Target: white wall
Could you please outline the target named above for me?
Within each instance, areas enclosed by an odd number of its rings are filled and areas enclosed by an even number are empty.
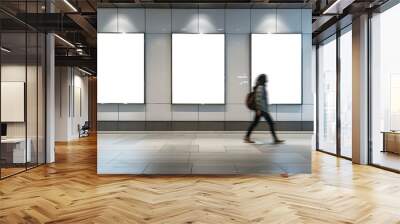
[[[78,128],[78,124],[83,125],[85,121],[88,121],[88,78],[84,76],[80,71],[75,68],[69,67],[56,67],[55,110],[56,129],[55,138],[56,141],[66,141],[78,138],[79,137]],[[78,106],[80,104],[82,112],[80,114]],[[80,98],[78,92],[80,90]],[[79,103],[79,97],[81,102]]]
[[[244,105],[245,96],[250,91],[250,33],[303,33],[303,105],[271,105],[272,116],[279,121],[313,121],[314,104],[312,68],[311,57],[312,50],[311,9],[146,9],[138,8],[134,9],[98,8],[98,32],[145,32],[146,100],[146,105],[104,104],[98,104],[98,121],[231,121],[248,121],[252,119],[252,114]],[[226,33],[226,105],[171,105],[171,33]]]
[[[7,133],[8,137],[25,137],[26,132],[25,127],[28,121],[28,137],[36,130],[37,116],[35,112],[37,107],[36,88],[32,88],[36,86],[36,67],[32,66],[28,66],[17,64],[7,64],[1,66],[1,82],[24,82],[26,85],[26,78],[28,78],[30,88],[27,88],[27,106],[29,107],[27,110],[27,122],[7,122]],[[1,110],[7,110],[7,108],[1,108]],[[21,109],[24,110],[24,108]]]

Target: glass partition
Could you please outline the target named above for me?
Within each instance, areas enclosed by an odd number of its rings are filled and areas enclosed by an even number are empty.
[[[400,170],[400,79],[400,65],[399,61],[400,55],[400,33],[397,27],[400,20],[400,3],[384,12],[373,16],[371,20],[372,48],[371,61],[372,69],[371,77],[370,118],[370,131],[372,144],[371,153],[371,162],[376,165],[396,170]]]
[[[336,44],[336,36],[333,36],[319,45],[318,52],[318,115],[319,122],[318,123],[318,149],[327,152],[336,154],[336,109],[336,79],[337,75],[336,68],[336,51],[337,53]]]
[[[0,179],[4,178],[37,166],[37,165],[45,163],[45,62],[46,58],[45,47],[46,42],[44,34],[20,22],[16,21],[4,14],[0,13],[0,45],[1,49],[0,66],[1,95],[0,100],[1,139],[0,150]],[[39,9],[39,1],[29,2],[29,7],[21,2],[21,13],[26,12],[36,13]]]
[[[26,102],[27,124],[27,136],[28,146],[27,150],[30,151],[30,157],[28,161],[27,166],[29,168],[36,166],[38,157],[37,151],[38,147],[38,140],[37,136],[38,132],[38,104],[37,100],[38,96],[38,65],[37,67],[38,59],[38,47],[37,49],[38,36],[36,32],[27,31],[27,36],[27,80],[26,85],[27,93]]]
[[[352,34],[351,25],[342,31],[340,38],[340,137],[340,155],[349,158],[353,157],[352,156]]]
[[[26,162],[30,162],[31,154],[30,141],[27,141],[26,108],[25,102],[26,96],[27,65],[26,63],[27,55],[26,40],[26,32],[10,32],[8,33],[2,32],[1,37],[1,91],[1,125],[2,129],[1,138],[1,162],[2,160],[1,172],[2,178],[26,170]]]

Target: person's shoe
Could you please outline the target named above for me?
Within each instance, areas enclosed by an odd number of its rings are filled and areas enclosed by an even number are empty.
[[[285,142],[284,140],[278,140],[280,139],[276,140],[275,139],[274,144],[281,144]]]
[[[288,178],[289,176],[289,174],[287,173],[281,173],[280,176],[284,178]]]
[[[245,143],[254,143],[256,142],[252,140],[248,137],[245,137],[244,140]]]

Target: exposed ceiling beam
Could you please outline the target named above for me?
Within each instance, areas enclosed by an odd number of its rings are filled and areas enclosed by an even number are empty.
[[[316,21],[312,23],[312,29],[313,33],[314,33],[321,29],[322,26],[328,22],[333,18],[336,16],[326,15],[326,16],[322,16],[318,17]]]
[[[95,28],[88,22],[86,18],[85,18],[80,14],[68,14],[67,16],[83,29],[85,32],[85,33],[90,37],[85,40],[88,41],[91,46],[95,46],[96,44],[97,32]]]
[[[95,57],[85,56],[55,56],[55,65],[58,66],[74,66],[87,67],[94,71],[96,71],[97,63],[97,61]]]

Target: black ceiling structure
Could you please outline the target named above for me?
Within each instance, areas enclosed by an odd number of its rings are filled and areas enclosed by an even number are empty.
[[[97,15],[96,11],[97,7],[111,7],[166,8],[311,8],[313,11],[313,42],[315,43],[334,32],[339,28],[346,25],[346,23],[351,23],[352,17],[369,10],[373,10],[388,0],[65,0],[37,0],[33,1],[11,0],[1,0],[0,5],[0,12],[8,16],[0,16],[0,21],[2,25],[2,30],[14,31],[20,26],[30,26],[42,32],[51,32],[57,34],[56,43],[56,65],[65,66],[77,66],[88,69],[94,73],[96,72],[96,41]],[[46,7],[46,2],[51,1],[55,8],[51,14]]]

